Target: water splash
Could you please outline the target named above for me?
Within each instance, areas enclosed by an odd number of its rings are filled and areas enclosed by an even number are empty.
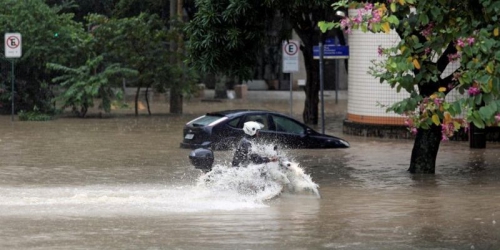
[[[280,159],[279,162],[272,162],[264,164],[251,164],[246,167],[232,167],[227,161],[221,161],[213,166],[212,170],[200,176],[197,181],[196,187],[214,195],[219,198],[223,197],[229,201],[245,201],[252,204],[258,204],[265,205],[266,202],[277,197],[282,193],[305,194],[312,194],[320,198],[319,188],[318,184],[314,183],[309,175],[294,161],[289,161],[285,152],[278,151],[274,145],[268,144],[253,144],[253,151],[260,155],[267,156],[276,156]]]
[[[270,177],[265,171],[264,165],[252,165],[245,168],[234,168],[221,165],[216,165],[212,170],[199,178],[197,185],[198,187],[207,189],[215,193],[224,193],[229,194],[258,202],[263,202],[276,196],[282,192],[283,187],[276,181],[269,179]]]
[[[313,182],[310,176],[296,163],[288,161],[282,161],[256,165],[251,164],[247,167],[234,168],[218,164],[209,172],[200,177],[196,186],[219,193],[230,193],[245,197],[256,202],[263,202],[275,198],[283,192],[294,193],[310,193],[314,194],[319,198],[320,196],[317,184]]]

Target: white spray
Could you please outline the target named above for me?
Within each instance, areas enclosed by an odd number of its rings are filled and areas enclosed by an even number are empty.
[[[249,166],[236,168],[222,164],[216,164],[211,171],[204,174],[198,179],[197,185],[218,192],[234,192],[248,199],[254,199],[254,201],[265,201],[276,197],[283,192],[294,193],[311,193],[320,198],[319,189],[318,184],[314,183],[309,175],[305,173],[298,163],[287,160],[283,155],[278,155],[280,161],[257,165],[251,164]],[[279,154],[276,150],[269,146],[259,146],[254,148],[259,154],[264,155]]]

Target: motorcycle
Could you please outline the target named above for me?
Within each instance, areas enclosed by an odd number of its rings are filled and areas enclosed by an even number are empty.
[[[251,164],[246,167],[230,167],[220,164],[214,165],[214,154],[212,150],[204,148],[199,148],[192,151],[189,155],[190,163],[197,169],[201,170],[203,174],[199,179],[198,184],[212,189],[237,191],[240,195],[248,195],[257,196],[265,200],[269,200],[278,197],[282,192],[295,193],[308,193],[313,194],[319,198],[321,197],[318,184],[314,183],[309,175],[305,173],[298,163],[288,160],[286,157],[278,156],[279,161],[260,164]]]

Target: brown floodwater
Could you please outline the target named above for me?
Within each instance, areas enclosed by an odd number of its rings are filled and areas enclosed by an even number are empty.
[[[144,109],[139,117],[128,115],[132,109],[114,111],[117,115],[82,119],[65,117],[46,122],[10,122],[10,116],[0,116],[0,249],[500,249],[500,173],[500,145],[489,142],[486,149],[470,149],[467,142],[446,142],[441,144],[435,175],[412,175],[407,172],[413,141],[355,137],[341,134],[346,101],[336,104],[330,98],[326,103],[326,132],[347,139],[352,144],[349,149],[293,150],[283,152],[299,163],[320,187],[321,199],[305,194],[286,193],[270,201],[259,201],[204,189],[196,183],[201,174],[188,163],[189,150],[179,148],[183,124],[206,111],[229,108],[255,107],[289,112],[288,100],[274,100],[207,102],[194,99],[185,101],[183,116],[167,114],[169,106],[160,101],[153,107],[154,116],[147,116]],[[216,151],[217,161],[230,161],[232,151]],[[299,119],[303,103],[299,100],[293,105],[294,115]]]

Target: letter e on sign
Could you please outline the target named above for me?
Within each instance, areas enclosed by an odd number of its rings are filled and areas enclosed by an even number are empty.
[[[283,53],[283,72],[286,73],[298,72],[299,70],[299,59],[298,55],[299,47],[299,42],[294,40],[290,40],[288,41],[283,41],[282,51]]]
[[[22,55],[22,51],[21,46],[22,48],[22,43],[21,34],[19,33],[5,33],[4,39],[5,49],[5,57],[8,58],[20,58]]]

